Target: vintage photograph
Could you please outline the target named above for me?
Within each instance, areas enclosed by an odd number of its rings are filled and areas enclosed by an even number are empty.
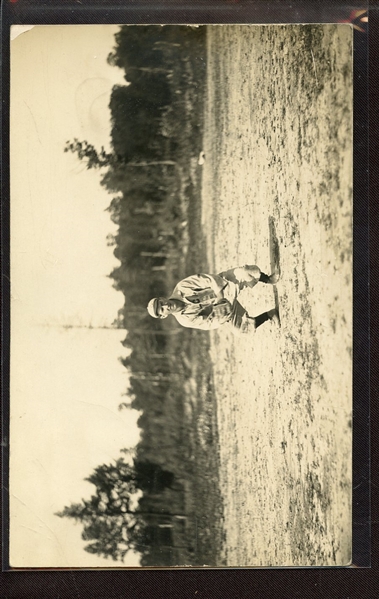
[[[270,567],[348,566],[352,560],[352,296],[353,184],[353,29],[350,24],[304,25],[67,25],[13,26],[11,30],[10,166],[11,184],[11,366],[10,389],[10,525],[9,558],[11,568]]]

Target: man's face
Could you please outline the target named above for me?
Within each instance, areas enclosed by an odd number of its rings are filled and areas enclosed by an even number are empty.
[[[159,298],[159,304],[157,312],[160,319],[164,319],[170,314],[181,311],[182,307],[181,303],[173,299]]]

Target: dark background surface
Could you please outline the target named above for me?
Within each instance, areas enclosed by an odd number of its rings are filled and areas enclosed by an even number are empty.
[[[379,6],[378,1],[370,3],[369,68],[370,90],[370,138],[368,147],[366,34],[356,34],[355,71],[354,228],[354,531],[354,564],[367,564],[369,521],[368,489],[369,485],[369,434],[367,400],[371,375],[371,522],[372,544],[371,568],[244,570],[240,569],[175,571],[170,570],[138,571],[45,571],[5,572],[1,573],[0,598],[7,599],[47,597],[52,599],[78,597],[131,598],[148,597],[187,598],[266,597],[295,598],[332,597],[336,599],[366,598],[375,599],[379,585],[377,539],[378,517],[378,408],[377,401],[379,382],[377,366],[379,356],[377,310],[377,233],[379,224],[377,204],[379,177],[375,164],[378,153],[378,85],[377,66],[379,62],[378,18]],[[7,463],[8,364],[9,330],[9,205],[5,200],[9,197],[8,148],[9,122],[8,114],[9,74],[9,23],[81,24],[86,23],[136,23],[331,22],[347,19],[355,5],[341,1],[286,2],[280,1],[214,2],[201,0],[195,3],[174,1],[151,3],[118,1],[81,2],[19,0],[2,2],[2,104],[3,108],[2,121],[2,308],[2,354],[3,432],[3,464]],[[5,471],[3,527],[6,534],[7,495],[7,476]],[[371,374],[369,370],[368,303],[370,301],[371,359]],[[368,271],[371,275],[371,292],[368,296]],[[367,176],[368,148],[370,175],[369,182]],[[2,564],[7,565],[6,546]],[[371,257],[369,262],[368,241],[371,245]],[[369,212],[366,200],[369,185]]]

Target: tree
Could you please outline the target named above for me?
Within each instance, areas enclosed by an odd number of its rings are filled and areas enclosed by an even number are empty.
[[[134,463],[136,474],[136,482],[138,487],[143,491],[150,493],[162,493],[165,488],[171,488],[175,478],[173,473],[164,469],[158,464],[145,460],[139,460],[135,459]]]
[[[86,480],[96,486],[96,493],[88,500],[82,499],[82,503],[74,503],[66,507],[55,515],[72,519],[83,524],[82,538],[91,543],[85,547],[85,551],[107,558],[123,561],[127,553],[135,548],[137,537],[143,524],[143,520],[137,510],[133,508],[132,503],[137,491],[135,472],[133,467],[125,462],[123,458],[119,458],[114,464],[98,466]]]
[[[119,32],[115,36],[116,46],[113,51],[108,57],[108,63],[113,66],[117,66],[121,68],[125,69],[128,80],[132,81],[136,69],[158,69],[165,66],[166,56],[162,43],[169,41],[174,33],[178,38],[179,34],[178,28],[149,26],[125,26],[120,28]]]
[[[86,141],[80,141],[76,138],[72,141],[67,141],[64,150],[65,154],[67,152],[77,153],[79,159],[85,161],[87,169],[109,167],[115,168],[126,167],[136,167],[163,166],[176,166],[175,162],[171,160],[141,160],[134,162],[128,160],[128,156],[124,156],[120,154],[106,152],[102,146],[99,152],[93,145]]]
[[[79,159],[87,161],[86,162],[87,169],[96,168],[108,167],[121,161],[121,157],[117,157],[112,153],[106,153],[103,146],[99,153],[93,145],[86,141],[80,141],[76,138],[72,141],[67,141],[63,152],[69,152],[77,153]]]
[[[86,480],[96,486],[96,491],[89,500],[83,499],[81,503],[74,503],[55,514],[60,517],[70,518],[83,525],[82,539],[91,542],[85,547],[85,551],[107,558],[124,561],[125,555],[131,550],[138,550],[144,535],[143,531],[146,525],[144,518],[147,514],[139,509],[137,495],[138,490],[149,493],[161,493],[166,487],[170,487],[174,480],[174,475],[170,472],[164,470],[160,465],[144,460],[134,459],[132,464],[126,462],[122,456],[113,463],[100,465],[94,471]]]

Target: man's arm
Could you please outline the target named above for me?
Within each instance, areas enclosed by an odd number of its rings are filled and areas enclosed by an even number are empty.
[[[211,330],[216,329],[229,320],[232,310],[230,303],[226,300],[222,300],[220,303],[214,304],[203,308],[200,313],[196,314],[186,313],[179,313],[174,315],[182,326],[206,330]]]
[[[188,277],[179,282],[174,291],[174,292],[187,296],[200,291],[210,288],[213,290],[216,296],[216,300],[219,301],[223,296],[222,290],[225,285],[225,280],[218,275],[215,275],[200,273]]]
[[[201,314],[190,314],[180,313],[176,314],[174,313],[173,315],[177,320],[181,326],[188,328],[193,328],[203,330],[213,330],[218,328],[223,323],[213,317],[213,312],[208,315],[200,313]]]

